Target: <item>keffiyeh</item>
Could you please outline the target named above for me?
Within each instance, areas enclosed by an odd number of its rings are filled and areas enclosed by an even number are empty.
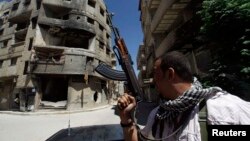
[[[196,79],[194,79],[194,81],[192,85],[192,88],[184,92],[185,93],[177,98],[178,99],[172,100],[166,100],[162,99],[160,103],[160,106],[158,110],[156,115],[156,119],[160,120],[165,119],[172,120],[178,116],[181,113],[193,107],[199,103],[202,99],[208,96],[217,92],[222,91],[222,89],[218,87],[211,87],[206,89],[202,89],[202,87],[198,80]]]
[[[159,126],[160,131],[158,133],[160,138],[161,137],[163,136],[164,122],[166,120],[172,122],[174,122],[174,118],[175,120],[179,115],[183,113],[187,113],[187,114],[200,102],[205,98],[220,91],[222,91],[222,89],[218,87],[212,87],[205,89],[203,89],[201,84],[195,77],[194,80],[190,89],[186,91],[180,96],[174,100],[169,100],[161,99],[158,111],[156,112],[155,119],[154,123],[152,127],[152,134],[155,138],[156,136],[157,127]],[[171,136],[174,135],[173,133]],[[178,131],[177,128],[176,131]]]

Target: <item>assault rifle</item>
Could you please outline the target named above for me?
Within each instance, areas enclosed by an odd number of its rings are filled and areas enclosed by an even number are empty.
[[[107,14],[108,20],[111,28],[114,34],[116,47],[115,45],[113,48],[113,50],[123,71],[114,70],[112,69],[107,65],[103,63],[100,63],[95,69],[98,73],[107,78],[114,80],[123,81],[127,81],[127,86],[129,90],[130,91],[131,91],[134,97],[138,100],[138,98],[142,97],[142,90],[137,79],[132,65],[133,65],[130,54],[129,54],[128,50],[124,41],[121,37],[117,28],[113,26],[111,19],[111,16],[113,15]]]

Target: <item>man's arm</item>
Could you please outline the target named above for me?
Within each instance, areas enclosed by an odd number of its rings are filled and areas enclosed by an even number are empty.
[[[134,97],[129,95],[125,93],[125,94],[118,99],[118,101],[117,105],[119,110],[119,114],[121,121],[121,125],[123,129],[124,139],[126,141],[138,141],[137,132],[136,126],[134,121],[133,120],[132,116],[131,118],[131,113],[134,109],[136,105],[136,101]]]

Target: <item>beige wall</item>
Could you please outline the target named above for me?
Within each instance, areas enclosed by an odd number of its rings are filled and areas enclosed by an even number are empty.
[[[76,82],[72,82],[72,79],[69,80],[68,93],[68,103],[67,108],[68,110],[79,109],[87,109],[102,105],[108,104],[107,93],[107,91],[105,91],[105,88],[101,88],[100,82],[101,83],[102,82],[95,78],[90,78],[88,83]],[[96,92],[96,96],[95,94]]]

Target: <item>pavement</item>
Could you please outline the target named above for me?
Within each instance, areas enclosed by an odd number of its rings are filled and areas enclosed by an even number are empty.
[[[104,141],[111,140],[116,141],[123,140],[123,134],[122,129],[119,124],[120,122],[115,105],[106,105],[98,108],[86,111],[48,111],[26,112],[2,111],[0,113],[0,141],[100,141]],[[138,104],[137,118],[138,124],[142,125],[142,126],[146,124],[148,113],[157,105],[153,103],[143,102]]]

